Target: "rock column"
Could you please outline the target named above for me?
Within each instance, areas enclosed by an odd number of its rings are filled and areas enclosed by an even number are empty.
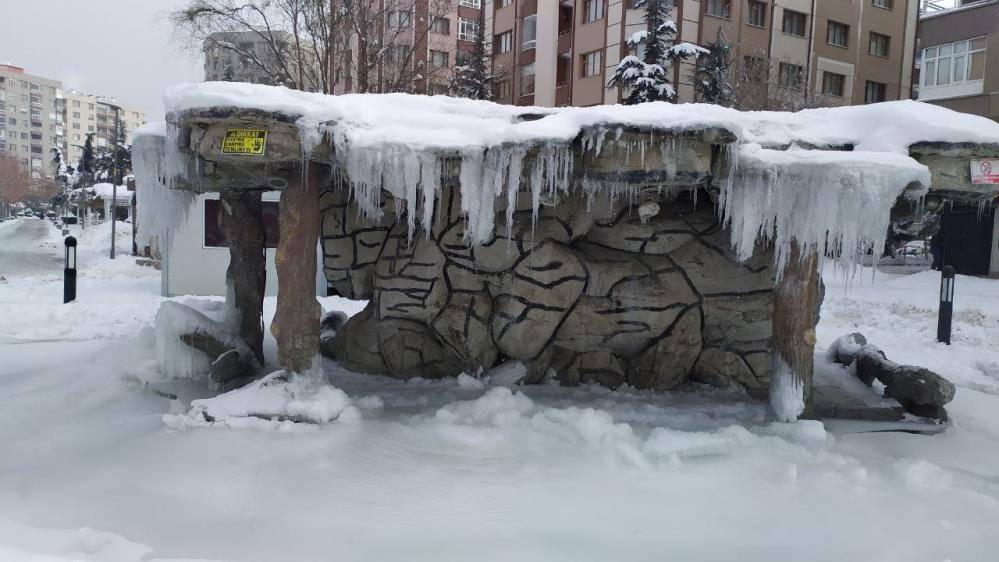
[[[276,254],[276,266],[278,278],[277,309],[270,329],[277,342],[279,363],[287,372],[298,373],[307,371],[319,353],[321,308],[316,298],[317,254],[316,250],[319,233],[319,195],[322,181],[328,181],[328,173],[314,163],[306,161],[307,170],[299,177],[292,178],[281,194],[279,217],[279,241]]]
[[[814,359],[816,312],[821,300],[820,278],[818,270],[818,257],[815,249],[807,248],[803,257],[797,243],[792,243],[788,263],[775,287],[775,299],[773,317],[773,367],[770,382],[770,405],[778,421],[789,422],[797,420],[806,410],[810,402],[813,384],[813,363]]]
[[[263,331],[262,310],[266,281],[265,233],[261,213],[262,208],[261,191],[227,190],[220,193],[221,205],[219,224],[229,243],[230,261],[227,271],[227,303],[237,314],[238,334],[252,350],[258,362],[263,363]]]

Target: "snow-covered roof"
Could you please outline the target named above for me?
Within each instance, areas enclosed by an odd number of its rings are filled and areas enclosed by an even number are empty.
[[[599,155],[605,135],[624,129],[689,132],[722,129],[732,133],[738,147],[726,178],[721,178],[720,206],[726,223],[732,227],[732,244],[743,258],[749,255],[758,237],[773,239],[778,267],[789,258],[792,239],[812,247],[882,247],[890,211],[900,193],[916,198],[930,187],[930,169],[909,156],[909,146],[921,142],[999,144],[999,122],[911,100],[790,112],[744,112],[714,105],[654,103],[555,108],[519,107],[457,98],[400,94],[331,96],[247,83],[210,82],[174,86],[164,94],[171,128],[189,112],[221,117],[227,108],[277,114],[297,124],[304,157],[328,135],[336,161],[350,179],[353,200],[364,217],[379,217],[382,188],[404,203],[411,233],[416,219],[429,231],[441,179],[441,159],[460,155],[461,208],[467,219],[466,236],[470,245],[482,244],[493,236],[497,198],[505,194],[510,201],[521,187],[527,145],[538,148],[528,180],[536,212],[542,194],[571,189],[574,160],[569,144],[584,133],[583,148]],[[193,173],[175,158],[178,147],[167,144],[168,177]],[[581,188],[593,190],[628,188],[585,181]],[[152,124],[137,134],[165,135],[161,124]],[[159,159],[150,157],[149,175],[163,166]],[[512,224],[512,204],[507,207],[507,224]],[[417,219],[418,200],[423,214]],[[834,150],[849,144],[851,150]]]
[[[416,150],[457,150],[510,143],[566,141],[576,137],[584,128],[606,125],[698,130],[713,127],[728,129],[743,143],[757,143],[766,147],[786,147],[795,143],[819,146],[855,145],[855,149],[885,152],[903,152],[916,141],[999,143],[999,123],[982,117],[956,112],[942,107],[908,100],[856,106],[802,110],[798,112],[745,112],[708,104],[674,104],[659,102],[630,106],[614,105],[550,108],[510,106],[481,101],[446,97],[399,94],[353,94],[334,96],[290,90],[286,88],[234,82],[208,82],[173,86],[164,95],[167,114],[221,107],[256,110],[281,114],[297,120],[300,128],[324,128],[353,146],[404,145]],[[136,130],[136,134],[164,134],[162,124],[153,123]],[[540,119],[520,120],[524,115],[544,115]]]

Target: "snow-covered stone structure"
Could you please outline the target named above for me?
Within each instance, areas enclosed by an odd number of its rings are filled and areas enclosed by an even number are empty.
[[[967,197],[994,197],[959,172],[967,150],[999,157],[999,124],[912,101],[787,113],[744,113],[714,106],[664,104],[551,109],[512,107],[452,98],[399,95],[324,96],[249,84],[211,83],[175,87],[166,94],[167,126],[138,132],[134,151],[139,187],[158,186],[164,208],[178,192],[221,192],[224,210],[221,223],[231,239],[230,298],[241,336],[260,357],[262,238],[253,216],[262,190],[282,189],[277,257],[279,284],[277,312],[272,326],[282,367],[289,373],[309,371],[321,349],[354,370],[404,377],[442,377],[485,370],[503,361],[518,360],[527,365],[527,383],[552,374],[565,384],[588,382],[668,390],[688,380],[768,391],[778,419],[793,420],[806,409],[810,394],[814,333],[822,292],[817,263],[827,255],[844,261],[883,245],[895,201],[917,202],[932,188]],[[326,341],[320,338],[320,307],[312,295],[317,266],[338,293],[370,303]],[[323,261],[317,264],[316,245],[321,244]]]

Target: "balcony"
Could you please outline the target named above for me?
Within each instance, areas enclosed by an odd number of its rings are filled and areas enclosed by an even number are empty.
[[[558,35],[557,44],[557,54],[570,53],[572,48],[572,30],[571,29],[560,30]]]
[[[571,104],[571,90],[568,82],[561,82],[556,84],[555,95],[555,106],[567,106]]]

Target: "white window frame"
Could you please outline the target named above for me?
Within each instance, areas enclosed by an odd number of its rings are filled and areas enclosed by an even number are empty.
[[[583,59],[582,70],[582,77],[584,78],[600,76],[602,71],[602,50],[596,50],[582,55]]]
[[[604,17],[604,0],[586,0],[584,4],[584,23],[589,23],[600,20]]]
[[[972,55],[982,53],[983,57],[987,57],[987,40],[981,49],[972,49],[972,43],[977,40],[987,38],[983,36],[924,48],[921,54],[920,65],[920,86],[932,88],[957,84],[983,83],[985,77],[976,79],[970,79]],[[941,82],[939,73],[941,62],[946,60],[948,65],[947,82]],[[963,65],[963,76],[958,77],[958,69]],[[948,55],[941,55],[945,47],[948,52]],[[987,61],[983,60],[983,68],[986,68]],[[962,61],[961,65],[956,63]]]
[[[475,41],[478,37],[479,30],[478,27],[478,20],[466,18],[458,18],[458,40]]]
[[[459,0],[459,4],[466,7],[478,9],[481,9],[481,0]]]
[[[533,49],[536,47],[537,35],[537,18],[536,13],[523,18],[521,27],[522,31],[522,49]]]
[[[512,30],[501,33],[497,36],[497,54],[507,53],[512,51],[513,39],[513,34]]]

